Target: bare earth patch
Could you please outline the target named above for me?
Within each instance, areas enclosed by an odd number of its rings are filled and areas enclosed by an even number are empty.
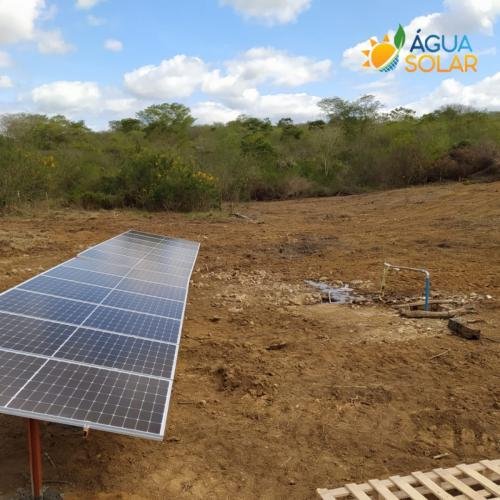
[[[196,215],[61,211],[0,218],[0,289],[8,288],[68,258],[84,248],[130,228],[199,240],[202,245],[192,283],[166,438],[162,444],[93,431],[85,441],[78,429],[51,424],[44,426],[45,473],[50,486],[63,492],[66,498],[315,498],[315,487],[331,487],[349,482],[500,457],[500,332],[500,186],[499,182],[487,184],[432,186],[348,197],[247,204],[237,207],[237,212],[251,216],[258,224],[222,213]],[[430,269],[434,291],[444,297],[460,295],[473,303],[485,339],[471,342],[449,334],[445,320],[405,319],[385,304],[345,305],[322,303],[318,291],[306,285],[305,280],[349,283],[358,293],[376,296],[384,261]],[[0,499],[28,485],[24,423],[21,419],[0,415]],[[389,281],[389,297],[420,294],[421,282],[403,277]],[[439,462],[431,457],[448,452]]]

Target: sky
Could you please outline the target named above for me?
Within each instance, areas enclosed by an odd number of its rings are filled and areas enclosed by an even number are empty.
[[[69,119],[82,120],[96,130],[106,129],[108,121],[134,116],[137,111],[155,103],[179,102],[189,106],[198,123],[228,122],[243,114],[276,120],[288,116],[299,122],[322,118],[317,103],[321,98],[337,96],[352,100],[366,94],[377,96],[387,111],[399,106],[411,107],[421,114],[445,105],[458,103],[491,110],[500,110],[500,73],[498,52],[500,48],[500,0],[428,0],[421,2],[392,0],[214,0],[0,0],[0,113],[22,112],[66,115]],[[407,72],[401,62],[419,28],[423,37],[432,34],[448,36],[451,44],[455,35],[466,35],[478,60],[477,71],[441,73]],[[361,66],[367,57],[361,51],[369,48],[371,36],[380,41],[387,32],[392,38],[400,23],[405,29],[407,42],[400,55],[400,63],[394,71],[386,73]],[[452,61],[453,54],[441,53],[444,66]]]

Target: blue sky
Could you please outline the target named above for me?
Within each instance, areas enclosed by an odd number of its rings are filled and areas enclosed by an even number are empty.
[[[391,0],[338,2],[331,0],[185,0],[181,2],[157,0],[0,0],[0,112],[37,112],[49,114],[62,113],[73,119],[83,119],[95,129],[105,128],[109,120],[132,115],[138,110],[157,102],[181,102],[190,106],[199,123],[230,120],[242,113],[274,119],[289,115],[298,121],[318,118],[317,103],[322,97],[339,96],[352,100],[367,92],[376,95],[388,109],[401,105],[410,106],[422,113],[448,103],[460,103],[488,109],[500,109],[500,71],[498,63],[500,0],[429,0],[425,2],[404,2]],[[427,73],[407,73],[401,61],[396,70],[386,73],[360,68],[365,58],[361,52],[371,36],[380,39],[388,32],[392,35],[400,23],[405,27],[408,42],[400,57],[404,57],[417,28],[426,34],[467,35],[479,60],[477,72]]]

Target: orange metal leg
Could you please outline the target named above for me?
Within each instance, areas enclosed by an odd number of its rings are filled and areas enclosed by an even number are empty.
[[[42,458],[41,441],[39,420],[28,419],[28,438],[29,458],[32,489],[32,496],[34,500],[42,500]]]

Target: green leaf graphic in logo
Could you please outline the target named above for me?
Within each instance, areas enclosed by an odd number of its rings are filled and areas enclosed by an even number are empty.
[[[405,42],[406,36],[405,37],[405,32],[401,24],[400,24],[396,33],[394,37],[394,44],[399,51],[403,46]]]

